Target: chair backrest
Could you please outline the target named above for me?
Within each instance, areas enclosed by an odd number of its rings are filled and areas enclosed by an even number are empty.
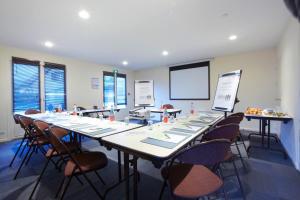
[[[15,124],[20,124],[20,120],[19,119],[20,115],[19,114],[15,114],[14,113],[13,118],[15,122]]]
[[[27,115],[34,114],[42,113],[40,111],[33,109],[29,109],[25,111],[26,116]]]
[[[99,106],[95,105],[94,104],[93,109],[98,109],[98,107]]]
[[[35,120],[33,123],[33,124],[35,128],[37,136],[38,135],[45,135],[45,129],[46,131],[49,127],[49,124],[45,122],[39,120]]]
[[[48,134],[48,139],[51,144],[55,150],[56,151],[59,153],[65,152],[69,152],[70,153],[69,149],[66,146],[61,140],[64,136],[68,135],[68,131],[62,128],[54,126],[50,126],[46,132],[47,136]]]
[[[174,106],[170,104],[164,104],[162,107],[162,109],[174,109]]]
[[[215,126],[218,127],[216,126],[221,126],[231,124],[240,124],[241,121],[240,118],[241,117],[235,116],[231,117],[228,117],[218,122]]]
[[[22,116],[19,116],[19,121],[21,126],[26,132],[28,134],[31,136],[32,136],[32,130],[33,124],[33,120],[30,118]]]
[[[246,115],[242,112],[237,112],[239,113],[234,113],[228,116],[229,118],[232,117],[239,117],[241,122],[244,118],[244,115]]]
[[[219,139],[201,143],[197,145],[193,146],[186,150],[185,150],[179,154],[176,158],[179,161],[187,164],[200,165],[213,166],[223,161],[228,152],[230,148],[231,143],[227,140],[223,139]]]
[[[226,125],[220,126],[211,130],[204,135],[203,136],[201,140],[204,141],[209,141],[217,139],[226,139],[230,141],[230,142],[234,142],[238,136],[239,134],[239,125],[237,124],[228,124]]]
[[[86,108],[79,106],[77,107],[78,111],[82,111],[87,109]]]

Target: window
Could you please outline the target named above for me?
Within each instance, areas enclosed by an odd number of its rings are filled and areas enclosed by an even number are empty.
[[[60,107],[63,109],[66,109],[66,95],[65,74],[65,67],[66,66],[57,64],[49,63],[45,63],[44,70],[44,76],[45,104],[45,110],[47,110],[51,111],[55,108]]]
[[[24,111],[30,108],[33,109],[40,110],[40,72],[39,61],[32,61],[20,58],[13,57],[12,59],[13,91],[13,112],[17,112]]]
[[[114,75],[112,72],[103,72],[103,92],[104,106],[108,107],[112,105],[124,106],[127,105],[126,85],[126,75],[124,74],[117,74],[117,79],[115,82]],[[116,92],[116,101],[118,102],[115,102],[115,90]]]

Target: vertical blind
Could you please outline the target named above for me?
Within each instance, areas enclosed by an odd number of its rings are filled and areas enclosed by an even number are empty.
[[[63,109],[66,109],[66,97],[65,76],[65,66],[63,65],[49,63],[45,63],[44,70],[44,76],[45,96],[45,109],[51,111],[55,108],[59,107]]]
[[[13,73],[13,112],[17,112],[24,111],[30,108],[33,109],[40,110],[40,72],[39,61],[30,61],[25,59],[17,58],[13,57],[12,61]]]
[[[114,74],[111,72],[103,72],[103,92],[104,106],[108,106],[115,105],[115,95],[117,95],[117,100],[116,105],[125,105],[127,104],[126,87],[126,75],[124,74],[117,74],[117,89],[116,87],[117,94],[115,94],[115,87]]]

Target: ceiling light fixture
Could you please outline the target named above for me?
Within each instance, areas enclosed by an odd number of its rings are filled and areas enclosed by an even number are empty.
[[[162,53],[163,56],[167,56],[169,54],[168,51],[164,50]]]
[[[88,13],[86,10],[81,10],[81,12],[80,10],[78,14],[80,18],[85,19],[89,19],[90,17],[89,11]]]
[[[230,35],[228,39],[231,40],[236,40],[237,38],[237,36],[235,35],[231,35],[231,37]]]
[[[55,45],[51,42],[49,40],[48,42],[47,40],[44,44],[46,47],[51,48]]]
[[[126,65],[127,67],[128,63],[127,61],[123,61],[122,63],[125,67]]]

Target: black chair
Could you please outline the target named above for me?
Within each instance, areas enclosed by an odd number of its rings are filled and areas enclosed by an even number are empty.
[[[243,140],[242,141],[242,136],[239,129],[238,134],[232,144],[234,146],[235,146],[238,152],[240,160],[241,160],[244,170],[247,170],[246,166],[244,162],[242,154],[239,146],[242,144],[243,144],[245,152],[248,158],[247,150],[246,146]],[[240,117],[242,116],[231,116],[224,119],[217,123],[215,127],[218,127],[230,124],[235,124],[239,125],[242,119],[244,119]],[[237,142],[240,140],[243,142],[241,143]]]
[[[174,199],[178,197],[192,199],[196,199],[204,197],[208,197],[212,194],[217,192],[223,186],[223,182],[220,177],[208,168],[208,166],[218,166],[220,162],[224,160],[226,155],[230,148],[230,141],[223,139],[200,143],[182,151],[176,156],[161,171],[164,182],[161,190],[159,199],[161,199],[163,193],[166,186],[169,185],[171,193],[172,198]],[[227,199],[226,193],[223,187],[223,190],[224,198]],[[180,162],[175,165],[175,161]]]
[[[213,129],[207,133],[202,137],[202,142],[209,141],[213,141],[217,139],[226,139],[232,143],[235,143],[236,139],[239,134],[239,125],[237,124],[228,124],[226,125],[220,126],[214,129]],[[239,175],[235,162],[236,157],[237,156],[232,153],[231,149],[229,149],[223,161],[224,162],[231,162],[233,165],[235,173],[235,175],[237,178],[240,188],[243,197],[245,200],[245,196],[241,181]]]
[[[80,152],[76,154],[72,154],[70,148],[60,139],[61,135],[65,135],[67,132],[66,130],[58,127],[49,127],[49,140],[52,144],[53,148],[56,152],[66,152],[68,155],[68,161],[66,161],[66,165],[64,171],[64,177],[62,181],[56,194],[57,198],[60,192],[61,192],[60,200],[61,198],[62,200],[68,188],[73,177],[78,177],[76,176],[82,175],[90,185],[96,193],[100,199],[104,199],[104,196],[99,193],[97,189],[91,181],[86,174],[93,171],[104,185],[105,183],[104,181],[98,173],[97,170],[104,168],[108,162],[107,158],[105,154],[101,152]],[[67,177],[67,182],[66,180]]]
[[[59,159],[56,163],[55,168],[60,163],[58,162],[62,161],[62,164],[66,164],[66,159],[68,159],[68,154],[66,151],[62,150],[56,151],[51,144],[51,140],[46,133],[47,132],[49,128],[49,124],[46,123],[42,121],[36,120],[33,123],[36,130],[40,134],[44,135],[48,140],[51,146],[47,151],[45,155],[45,156],[47,160],[38,178],[29,198],[30,199],[32,198],[38,185],[41,180],[44,173],[47,168],[50,161],[55,158],[59,158]],[[69,149],[71,153],[74,153],[81,152],[80,146],[76,141],[72,140],[69,141],[71,142],[64,142],[64,143]],[[61,138],[65,137],[69,135],[67,131],[63,131],[59,136]],[[78,181],[82,184],[82,182],[76,177]],[[60,166],[58,169],[60,170]]]

